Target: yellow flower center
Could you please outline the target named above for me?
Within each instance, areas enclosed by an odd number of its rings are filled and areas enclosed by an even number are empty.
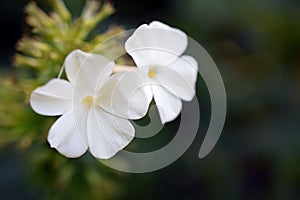
[[[89,110],[94,102],[94,97],[92,96],[87,96],[83,98],[82,103],[87,105],[87,106]]]
[[[157,71],[156,68],[152,67],[149,68],[148,76],[149,78],[153,78],[156,74]]]

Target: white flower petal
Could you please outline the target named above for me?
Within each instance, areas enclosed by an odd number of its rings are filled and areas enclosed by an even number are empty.
[[[157,21],[152,21],[149,25],[149,27],[153,28],[157,28],[162,29],[174,31],[178,33],[178,34],[182,34],[183,37],[186,37],[186,34],[182,31],[179,29],[171,27],[161,22]]]
[[[188,101],[192,100],[195,94],[195,85],[197,77],[197,63],[192,57],[188,56],[182,56],[184,57],[178,59],[168,67],[157,67],[157,71],[155,77],[154,77],[160,84],[169,89],[177,96],[182,99],[186,101]]]
[[[80,88],[84,89],[93,94],[96,93],[100,86],[105,82],[112,72],[114,67],[114,63],[99,55],[87,53],[80,50],[74,50],[67,56],[65,60],[65,64],[66,74],[71,83]]]
[[[67,157],[73,158],[78,157],[84,154],[88,148],[87,137],[86,139],[87,133],[86,121],[87,119],[87,113],[88,113],[86,109],[74,109],[76,110],[71,110],[62,115],[52,126],[49,132],[48,139],[49,144],[50,143],[51,147],[57,149],[57,151]]]
[[[103,86],[100,90],[100,95],[97,102],[99,106],[106,110],[108,112],[123,118],[130,119],[138,119],[146,115],[148,108],[153,96],[151,89],[149,85],[145,80],[146,77],[139,71],[142,71],[138,69],[127,72],[118,73],[112,76]]]
[[[131,56],[139,67],[141,66],[158,64],[159,65],[167,65],[173,62],[186,50],[188,41],[185,33],[175,28],[172,28],[159,22],[153,22],[149,26],[145,24],[136,29],[132,36],[128,38],[125,44],[125,49]]]
[[[157,105],[158,110],[161,120],[162,124],[164,124],[167,122],[174,120],[179,114],[182,108],[182,104],[180,99],[179,99],[171,93],[165,88],[159,85],[152,85],[152,88],[156,105]]]
[[[64,80],[58,79],[51,79],[50,81],[43,86],[39,87],[32,92],[30,99],[30,104],[33,110],[38,113],[42,115],[52,116],[61,115],[71,108],[72,104],[72,95],[74,88],[69,82]]]
[[[110,158],[116,154],[120,150],[127,146],[134,137],[134,129],[132,125],[128,120],[114,116],[108,113],[101,108],[97,106],[89,112],[88,119],[88,138],[89,148],[92,155],[97,158],[102,159],[106,159]]]
[[[198,65],[197,61],[191,56],[185,55],[176,60],[175,62],[168,66],[173,70],[176,71],[176,72],[184,77],[186,81],[188,81],[191,86],[194,87],[195,84],[197,79],[198,71]]]

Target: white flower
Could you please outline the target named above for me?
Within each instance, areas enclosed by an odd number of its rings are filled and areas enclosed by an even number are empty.
[[[180,112],[182,107],[181,99],[187,101],[192,100],[195,94],[195,85],[197,77],[197,62],[193,57],[185,55],[181,56],[182,53],[186,50],[188,43],[187,35],[179,29],[173,28],[160,22],[154,21],[148,25],[144,24],[137,28],[130,38],[126,41],[125,46],[126,51],[131,56],[138,67],[139,74],[143,77],[147,86],[144,87],[147,92],[149,104],[153,97],[157,105],[160,117],[163,124],[176,118]]]
[[[132,99],[130,100],[127,91],[121,91],[122,87],[115,87],[122,74],[110,76],[114,67],[114,63],[109,61],[100,55],[89,54],[76,49],[68,55],[64,63],[67,77],[69,81],[58,79],[53,79],[43,86],[34,90],[31,96],[30,103],[34,111],[43,115],[52,116],[63,115],[51,126],[48,137],[48,141],[52,147],[57,149],[62,154],[68,157],[78,157],[85,153],[88,149],[94,157],[101,159],[106,159],[111,157],[126,146],[134,138],[134,129],[131,123],[126,119],[137,119],[145,115],[147,111],[145,96],[141,90],[131,95]],[[132,104],[138,101],[140,106],[135,107]],[[135,80],[134,84],[141,84],[139,81]]]

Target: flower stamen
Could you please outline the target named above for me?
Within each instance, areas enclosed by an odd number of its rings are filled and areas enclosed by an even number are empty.
[[[150,68],[149,69],[148,76],[149,78],[153,78],[156,74],[157,71],[156,68],[152,67]]]
[[[84,97],[82,101],[82,103],[87,105],[88,109],[90,109],[94,101],[94,97],[89,95],[89,96]]]

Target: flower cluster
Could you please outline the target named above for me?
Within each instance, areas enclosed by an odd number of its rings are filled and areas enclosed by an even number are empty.
[[[113,73],[116,64],[99,54],[86,53],[80,50],[74,50],[65,58],[64,65],[68,81],[57,78],[51,80],[46,84],[34,90],[31,95],[30,104],[34,111],[42,115],[51,116],[63,115],[51,126],[48,137],[48,142],[62,154],[68,157],[78,157],[89,150],[94,157],[101,159],[107,159],[112,157],[120,150],[127,146],[134,137],[135,131],[133,126],[129,120],[145,117],[152,99],[156,103],[162,124],[174,120],[180,113],[182,106],[181,100],[188,101],[192,100],[195,94],[195,85],[197,77],[197,62],[193,57],[183,54],[187,47],[188,41],[187,35],[179,29],[173,28],[160,22],[154,21],[148,25],[144,24],[137,28],[125,43],[125,50],[132,58],[137,66],[128,71]]]

